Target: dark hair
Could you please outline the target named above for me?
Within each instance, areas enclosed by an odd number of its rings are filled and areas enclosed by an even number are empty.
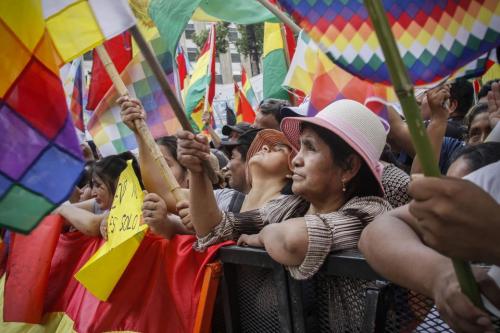
[[[239,146],[234,146],[229,153],[231,154],[232,150],[235,149],[240,153],[242,161],[245,162],[246,160],[248,151],[250,147],[250,145],[237,145]],[[229,156],[230,158],[232,157],[230,156]]]
[[[127,161],[132,159],[132,166],[137,177],[142,190],[144,188],[138,163],[134,155],[130,152],[125,152],[117,155],[112,155],[104,158],[96,162],[94,166],[92,176],[98,176],[109,190],[112,195],[114,195],[118,179],[121,173],[127,166]],[[90,186],[93,186],[92,182]]]
[[[465,123],[467,127],[467,136],[468,134],[471,126],[476,116],[482,113],[488,112],[488,105],[485,103],[478,103],[471,108],[467,114],[465,119]]]
[[[487,81],[481,88],[477,96],[478,100],[486,96],[487,96],[488,92],[491,91],[492,87],[492,84],[496,82],[500,82],[500,79],[492,79],[494,80]]]
[[[450,92],[450,96],[451,100],[457,100],[457,107],[454,112],[462,116],[466,116],[465,115],[473,104],[474,96],[474,92],[472,84],[468,80],[459,79],[451,84]]]
[[[283,118],[281,114],[281,108],[285,107],[286,106],[290,106],[290,103],[288,101],[279,99],[268,98],[261,101],[259,105],[259,109],[262,113],[267,114],[272,114],[278,123],[279,124]]]
[[[356,196],[383,196],[380,186],[377,180],[366,163],[361,156],[341,138],[327,129],[313,124],[306,123],[302,123],[300,131],[302,132],[307,128],[312,130],[327,144],[331,152],[332,158],[332,163],[344,170],[352,168],[349,157],[352,155],[358,156],[361,162],[361,166],[358,172],[348,184],[346,184],[346,199],[349,200]]]
[[[99,155],[96,144],[95,144],[93,140],[92,140],[87,141],[87,142],[92,152],[94,159],[97,160],[99,159]]]
[[[462,158],[466,159],[469,165],[469,172],[472,172],[489,164],[494,163],[500,160],[500,142],[487,142],[476,145],[468,146],[463,149],[459,150],[453,157],[452,163],[462,157]]]
[[[78,184],[77,183],[77,187],[81,189],[82,188],[88,184],[90,184],[92,180],[93,169],[94,167],[95,161],[87,161],[84,166],[84,171],[83,169],[82,174]]]
[[[175,160],[177,160],[177,137],[175,136],[164,136],[155,140],[155,142],[159,145],[164,147],[167,148]]]

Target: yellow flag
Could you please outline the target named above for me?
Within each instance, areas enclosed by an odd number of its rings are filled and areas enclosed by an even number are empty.
[[[142,224],[142,213],[143,193],[130,161],[128,161],[126,169],[121,173],[108,219],[107,229],[108,237],[107,241],[89,260],[75,275],[75,278],[96,297],[102,301],[106,301],[125,270],[140,244],[147,230],[147,225]]]

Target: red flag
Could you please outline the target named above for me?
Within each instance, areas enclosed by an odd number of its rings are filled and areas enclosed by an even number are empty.
[[[235,104],[235,113],[237,118],[237,122],[243,122],[253,123],[255,119],[255,113],[252,107],[240,89],[236,82],[234,82]]]
[[[8,259],[6,280],[4,296],[4,321],[11,322],[39,323],[42,317],[43,311],[43,306],[48,283],[49,271],[51,266],[51,262],[59,237],[63,221],[62,217],[58,215],[49,215],[28,235],[24,235],[13,233],[11,241],[10,251]]]
[[[180,85],[180,89],[183,90],[185,86],[185,81],[188,75],[187,64],[187,60],[184,51],[182,47],[178,47],[178,53],[176,58],[177,60],[177,64],[179,77]]]
[[[205,265],[212,261],[218,249],[222,246],[235,243],[229,242],[215,245],[202,252],[195,251],[192,246],[196,239],[194,236],[179,235],[170,240],[148,233],[145,237],[107,302],[99,301],[74,278],[74,274],[79,270],[104,242],[99,238],[85,236],[78,232],[71,232],[60,235],[58,244],[52,259],[44,308],[45,313],[64,312],[74,323],[73,329],[77,332],[129,331],[144,332],[192,332],[205,271]],[[28,286],[36,280],[32,275],[30,280],[26,279],[22,280],[22,285]],[[57,329],[57,323],[50,322],[53,326]]]
[[[87,110],[94,110],[112,85],[111,80],[104,67],[95,50],[93,52],[93,61],[87,106],[86,107]],[[125,32],[107,41],[103,44],[120,74],[127,65],[128,65],[132,58],[132,54],[131,37],[129,32]]]

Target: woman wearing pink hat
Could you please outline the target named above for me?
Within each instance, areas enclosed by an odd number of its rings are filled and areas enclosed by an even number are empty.
[[[383,168],[379,161],[386,139],[384,127],[376,115],[360,103],[350,100],[341,100],[331,104],[314,117],[285,118],[280,126],[290,143],[299,151],[292,161],[293,173],[292,191],[310,204],[305,216],[284,220],[278,218],[280,206],[276,199],[259,209],[242,213],[219,212],[216,208],[207,207],[203,202],[190,201],[190,206],[193,224],[201,241],[207,246],[213,244],[210,240],[219,241],[238,238],[238,244],[264,247],[275,260],[287,266],[292,276],[298,279],[306,279],[315,274],[330,251],[356,247],[362,229],[377,216],[391,209],[387,201],[383,199],[384,191],[380,180]],[[197,159],[196,155],[185,151],[190,165]],[[215,222],[215,226],[207,231],[206,225]]]

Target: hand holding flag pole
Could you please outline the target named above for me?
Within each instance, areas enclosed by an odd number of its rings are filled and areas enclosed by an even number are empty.
[[[147,145],[160,169],[172,194],[177,202],[187,199],[181,189],[169,166],[168,166],[155,142],[153,137],[145,121],[141,119],[134,122],[138,133]],[[116,89],[120,95],[127,95],[128,91],[116,68],[103,44],[96,47],[97,53]]]
[[[183,129],[187,131],[194,132],[192,127],[185,113],[181,104],[172,90],[168,82],[167,78],[150,45],[142,35],[138,27],[135,25],[128,29],[133,37],[156,78],[159,83],[162,90],[170,104]],[[212,183],[218,183],[218,177],[208,161],[204,159],[203,163],[204,169]]]
[[[394,36],[391,30],[383,7],[380,0],[364,0],[365,4],[384,55],[391,79],[404,113],[416,152],[419,157],[425,176],[436,177],[440,177],[440,172],[436,161],[432,152],[432,148],[424,126],[414,94],[412,82],[409,77],[408,72],[399,53]],[[477,284],[472,273],[470,265],[466,262],[461,260],[452,258],[453,265],[462,291],[476,306],[482,308],[482,304]]]
[[[142,35],[137,26],[133,25],[129,30],[131,34],[137,43],[145,59],[148,63],[152,71],[159,83],[161,88],[172,108],[183,129],[193,133],[193,129],[187,118],[179,101],[172,90],[163,71],[150,46]],[[169,186],[169,190],[177,201],[185,199],[182,193],[181,189],[167,164],[164,160],[155,142],[149,129],[144,121],[136,121],[136,126],[138,132],[147,144],[159,166]],[[105,66],[107,72],[120,95],[124,95],[128,93],[127,89],[106,50],[101,44],[96,49],[101,60]],[[212,182],[217,182],[218,178],[208,161],[203,161],[206,173]]]

